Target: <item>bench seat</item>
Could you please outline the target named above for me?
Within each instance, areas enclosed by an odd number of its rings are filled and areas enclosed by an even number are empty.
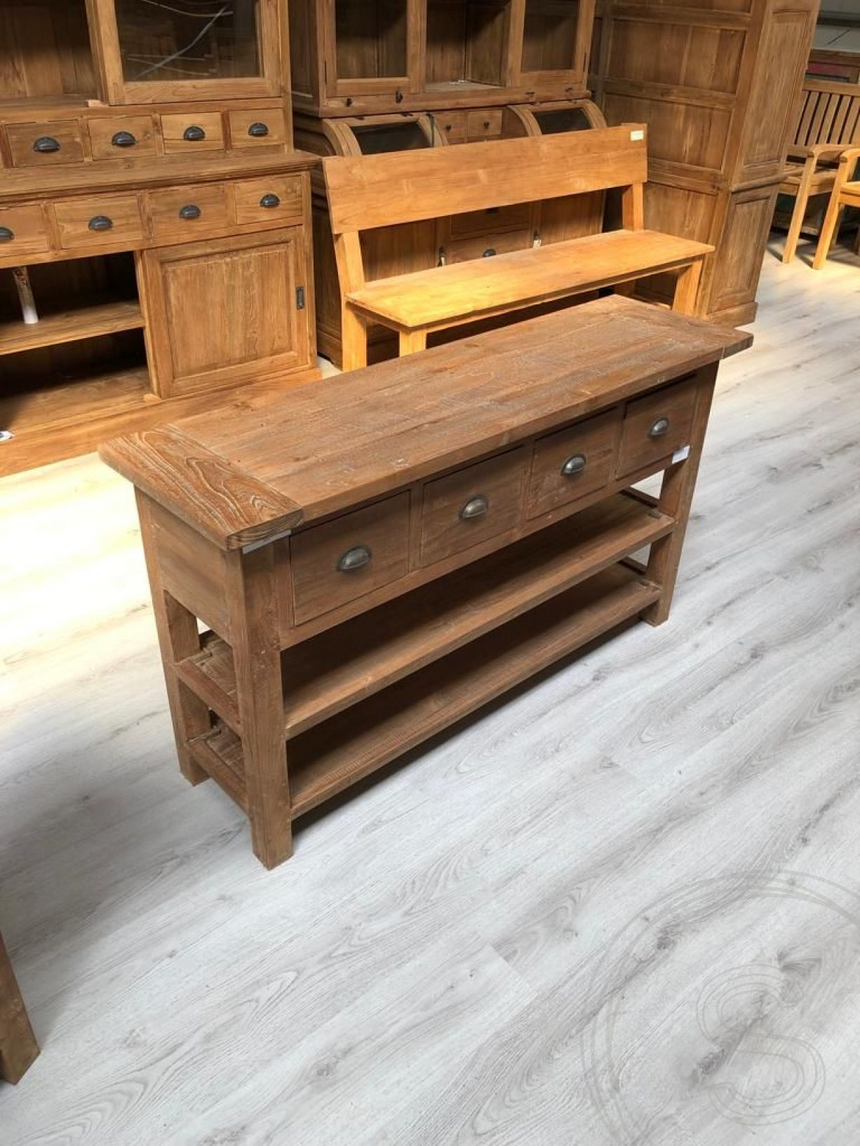
[[[617,230],[533,248],[369,282],[346,295],[350,304],[371,319],[399,330],[430,330],[481,317],[632,280],[650,274],[682,268],[714,251],[711,245],[648,230]]]

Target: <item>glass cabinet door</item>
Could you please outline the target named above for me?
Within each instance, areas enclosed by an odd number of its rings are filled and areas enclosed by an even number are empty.
[[[590,7],[587,0],[524,0],[523,46],[521,64],[521,79],[526,82],[529,76],[565,73],[572,79],[585,76],[585,52],[581,45],[581,39],[588,14],[585,9]]]
[[[399,88],[410,91],[410,65],[413,58],[417,23],[414,0],[333,0],[330,9],[333,25],[331,42],[334,46],[334,59],[326,62],[330,96],[357,95],[389,91]]]

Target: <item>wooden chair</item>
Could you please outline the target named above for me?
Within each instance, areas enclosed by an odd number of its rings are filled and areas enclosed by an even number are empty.
[[[644,276],[661,272],[678,272],[673,310],[693,314],[703,259],[715,249],[709,245],[643,229],[643,185],[647,177],[646,129],[639,124],[588,131],[469,144],[423,151],[355,157],[331,157],[323,159],[342,300],[344,370],[357,369],[367,364],[367,327],[375,322],[398,332],[401,355],[424,349],[428,333],[603,287],[630,284]],[[367,282],[363,264],[360,233],[368,229],[603,190],[622,188],[623,229]]]
[[[818,242],[813,262],[813,269],[821,269],[824,265],[834,238],[837,232],[842,212],[845,207],[860,207],[860,180],[852,179],[860,154],[860,147],[843,150],[835,176],[834,183]],[[858,231],[857,243],[860,247],[860,231]]]
[[[804,85],[800,113],[793,143],[788,150],[789,167],[780,189],[780,193],[794,197],[794,206],[782,259],[783,263],[789,263],[795,254],[809,198],[813,196],[831,192],[836,178],[837,163],[845,148],[860,140],[860,85],[808,79]]]
[[[13,1084],[19,1081],[38,1055],[39,1051],[5,946],[0,935],[0,1077]]]

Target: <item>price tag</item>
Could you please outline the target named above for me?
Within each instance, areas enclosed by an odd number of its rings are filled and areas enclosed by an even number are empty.
[[[640,129],[630,131],[630,141],[639,141],[644,140],[645,136],[645,131]]]
[[[676,450],[672,457],[672,464],[676,464],[686,460],[689,456],[690,452],[690,446],[688,445]]]

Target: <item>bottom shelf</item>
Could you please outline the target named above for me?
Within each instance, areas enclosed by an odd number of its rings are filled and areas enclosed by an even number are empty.
[[[661,596],[659,588],[625,565],[617,564],[291,740],[287,759],[294,819],[573,651],[633,617]],[[222,783],[241,806],[245,806],[241,739],[223,723],[190,743],[190,752],[202,767]]]

